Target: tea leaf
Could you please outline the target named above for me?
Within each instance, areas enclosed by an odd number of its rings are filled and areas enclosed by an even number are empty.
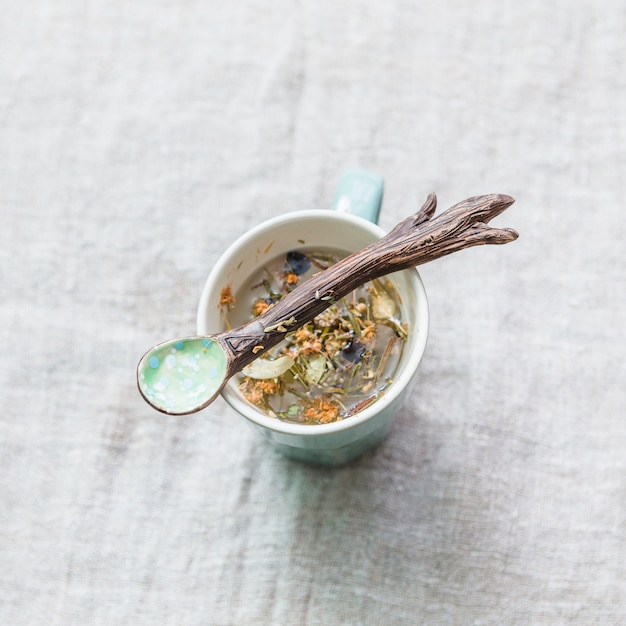
[[[283,296],[280,292],[276,291],[269,279],[264,278],[262,282],[263,286],[267,292],[269,297],[272,301],[276,301],[282,299]]]
[[[398,336],[403,339],[407,339],[407,332],[398,318],[399,312],[399,308],[396,301],[390,294],[388,290],[377,280],[373,282],[371,298],[371,310],[373,318],[378,322],[391,327]]]
[[[308,383],[314,385],[318,383],[326,370],[326,359],[323,355],[319,354],[309,358],[306,364],[305,378]]]
[[[292,325],[296,323],[296,318],[292,316],[288,319],[275,324],[264,328],[264,333],[268,333],[274,330],[278,330],[280,332],[287,332],[287,327]]]
[[[390,320],[397,317],[398,312],[398,308],[396,303],[384,288],[380,288],[373,291],[371,301],[371,311],[374,318],[379,321],[386,320]]]
[[[288,419],[294,420],[299,417],[301,411],[301,407],[297,404],[291,404],[286,411],[282,411],[277,413],[277,417],[283,420]]]
[[[253,379],[262,380],[276,378],[283,374],[293,366],[294,360],[289,356],[285,355],[274,360],[265,359],[261,358],[257,359],[241,370],[245,376]]]

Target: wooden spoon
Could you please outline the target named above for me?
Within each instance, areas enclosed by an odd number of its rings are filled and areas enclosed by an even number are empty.
[[[421,209],[414,215],[401,222],[384,237],[342,260],[304,282],[258,317],[238,328],[209,336],[180,338],[161,343],[150,349],[140,360],[137,369],[137,380],[140,393],[151,406],[165,414],[182,415],[200,411],[214,401],[230,378],[265,351],[279,343],[286,334],[304,325],[332,304],[366,282],[390,273],[416,266],[468,247],[485,244],[504,244],[516,240],[519,234],[511,228],[500,229],[489,227],[487,223],[515,201],[508,195],[492,194],[469,198],[455,205],[432,220],[436,206],[436,194],[430,194]]]

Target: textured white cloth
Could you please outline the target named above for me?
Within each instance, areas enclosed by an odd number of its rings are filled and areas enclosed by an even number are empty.
[[[410,2],[212,0],[0,2],[0,400],[0,624],[12,625],[393,625],[626,624],[626,394],[625,389],[626,5],[620,0],[599,3],[534,0]],[[171,419],[152,411],[138,396],[133,375],[137,359],[153,342],[195,331],[195,308],[204,279],[224,248],[251,226],[288,210],[329,206],[341,171],[354,165],[374,169],[386,178],[381,224],[387,229],[416,210],[430,191],[437,191],[441,210],[468,196],[492,192],[511,193],[518,202],[493,224],[518,228],[521,239],[501,248],[485,245],[422,267],[431,307],[431,333],[418,384],[385,443],[349,467],[328,471],[285,460],[265,444],[221,399],[201,414]]]

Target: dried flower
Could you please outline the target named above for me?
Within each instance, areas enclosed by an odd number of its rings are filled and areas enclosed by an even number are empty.
[[[340,318],[335,306],[332,306],[324,311],[314,318],[314,326],[321,328],[332,328],[338,326],[340,322]]]
[[[294,332],[293,339],[294,339],[299,353],[304,355],[308,354],[321,352],[322,348],[322,344],[317,335],[304,326]]]
[[[267,397],[280,392],[282,387],[280,379],[258,380],[246,377],[240,385],[239,388],[246,399],[253,404],[260,405],[264,404]]]
[[[362,328],[360,338],[363,343],[372,343],[375,341],[377,333],[377,328],[376,323],[370,320],[361,321],[361,326]]]
[[[256,381],[246,377],[239,386],[240,391],[249,402],[256,405],[260,405],[264,399],[264,395],[262,390],[256,385]]]
[[[261,380],[257,381],[256,385],[261,391],[267,395],[272,395],[280,391],[280,382],[276,379],[271,379],[267,380]]]
[[[288,287],[293,286],[297,284],[299,280],[298,275],[292,272],[287,272],[284,276],[283,280],[284,282]]]
[[[266,300],[261,298],[254,301],[252,308],[252,314],[256,317],[265,313],[270,306],[270,303]]]
[[[232,293],[232,289],[230,283],[221,289],[219,305],[220,307],[234,305],[235,303],[235,298]]]
[[[355,311],[355,315],[361,316],[365,314],[368,310],[368,305],[363,302],[359,302],[354,306]]]
[[[321,424],[330,423],[336,421],[339,416],[340,408],[337,402],[324,397],[317,397],[308,405],[304,409],[301,416],[308,421],[314,421]]]
[[[325,338],[324,343],[324,351],[330,358],[334,358],[338,352],[340,352],[348,343],[349,339],[340,335],[334,334],[330,334]]]

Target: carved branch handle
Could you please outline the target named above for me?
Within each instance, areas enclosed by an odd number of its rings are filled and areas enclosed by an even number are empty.
[[[282,300],[271,307],[263,314],[242,327],[216,336],[229,355],[229,369],[235,373],[263,352],[281,341],[286,333],[297,329],[330,306],[332,302],[345,296],[362,284],[387,274],[419,265],[472,246],[487,244],[504,244],[516,240],[519,234],[511,228],[500,229],[489,227],[488,222],[512,204],[515,200],[508,195],[492,194],[469,198],[453,206],[435,218],[436,194],[430,194],[421,209],[414,215],[401,222],[385,236],[362,250],[347,257],[301,284]]]

